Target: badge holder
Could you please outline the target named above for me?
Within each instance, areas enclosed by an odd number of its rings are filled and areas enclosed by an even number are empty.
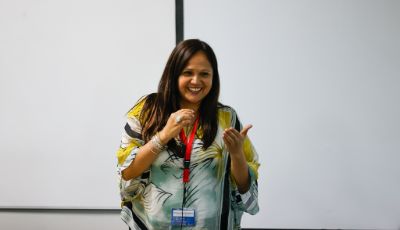
[[[177,226],[192,227],[196,225],[195,210],[193,209],[188,208],[184,208],[183,210],[180,208],[177,209],[173,208],[171,214],[171,222],[172,226]]]

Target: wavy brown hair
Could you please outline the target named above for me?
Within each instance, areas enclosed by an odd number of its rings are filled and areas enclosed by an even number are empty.
[[[212,87],[209,93],[202,101],[199,110],[199,124],[203,131],[202,142],[203,140],[203,149],[207,149],[214,141],[218,129],[217,112],[218,102],[220,87],[220,83],[216,56],[211,47],[206,43],[198,39],[189,39],[181,42],[176,46],[170,55],[159,83],[157,92],[147,96],[141,115],[142,129],[142,137],[147,143],[155,133],[162,130],[171,114],[180,109],[180,101],[181,97],[178,88],[178,78],[192,56],[200,51],[204,52],[212,67],[213,72]],[[174,139],[168,141],[168,147],[172,150],[176,149],[177,145]]]

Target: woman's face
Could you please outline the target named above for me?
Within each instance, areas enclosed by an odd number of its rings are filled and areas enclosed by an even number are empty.
[[[179,91],[181,98],[181,108],[190,108],[196,110],[199,108],[201,102],[207,95],[210,91],[212,86],[213,72],[212,67],[206,56],[204,52],[199,51],[192,56],[178,78],[178,85]]]

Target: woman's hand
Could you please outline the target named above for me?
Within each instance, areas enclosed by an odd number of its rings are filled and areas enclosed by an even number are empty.
[[[188,126],[193,124],[195,120],[195,113],[193,110],[189,109],[181,109],[171,114],[164,128],[159,132],[160,138],[161,141],[163,145],[167,144],[171,139],[178,136],[180,131],[183,127]]]
[[[252,128],[252,125],[247,125],[239,132],[233,128],[232,127],[224,130],[223,135],[223,139],[226,146],[228,150],[231,155],[236,156],[239,154],[243,154],[243,144],[246,137],[249,129]]]
[[[247,125],[239,132],[232,127],[225,130],[223,134],[223,139],[231,157],[231,172],[233,176],[239,191],[242,194],[248,191],[250,187],[250,178],[243,148],[244,142],[247,135],[248,130],[253,126],[251,125]]]

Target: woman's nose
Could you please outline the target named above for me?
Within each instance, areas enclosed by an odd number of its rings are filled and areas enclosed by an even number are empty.
[[[198,74],[194,74],[191,80],[191,83],[194,84],[195,84],[199,83],[199,78]]]

